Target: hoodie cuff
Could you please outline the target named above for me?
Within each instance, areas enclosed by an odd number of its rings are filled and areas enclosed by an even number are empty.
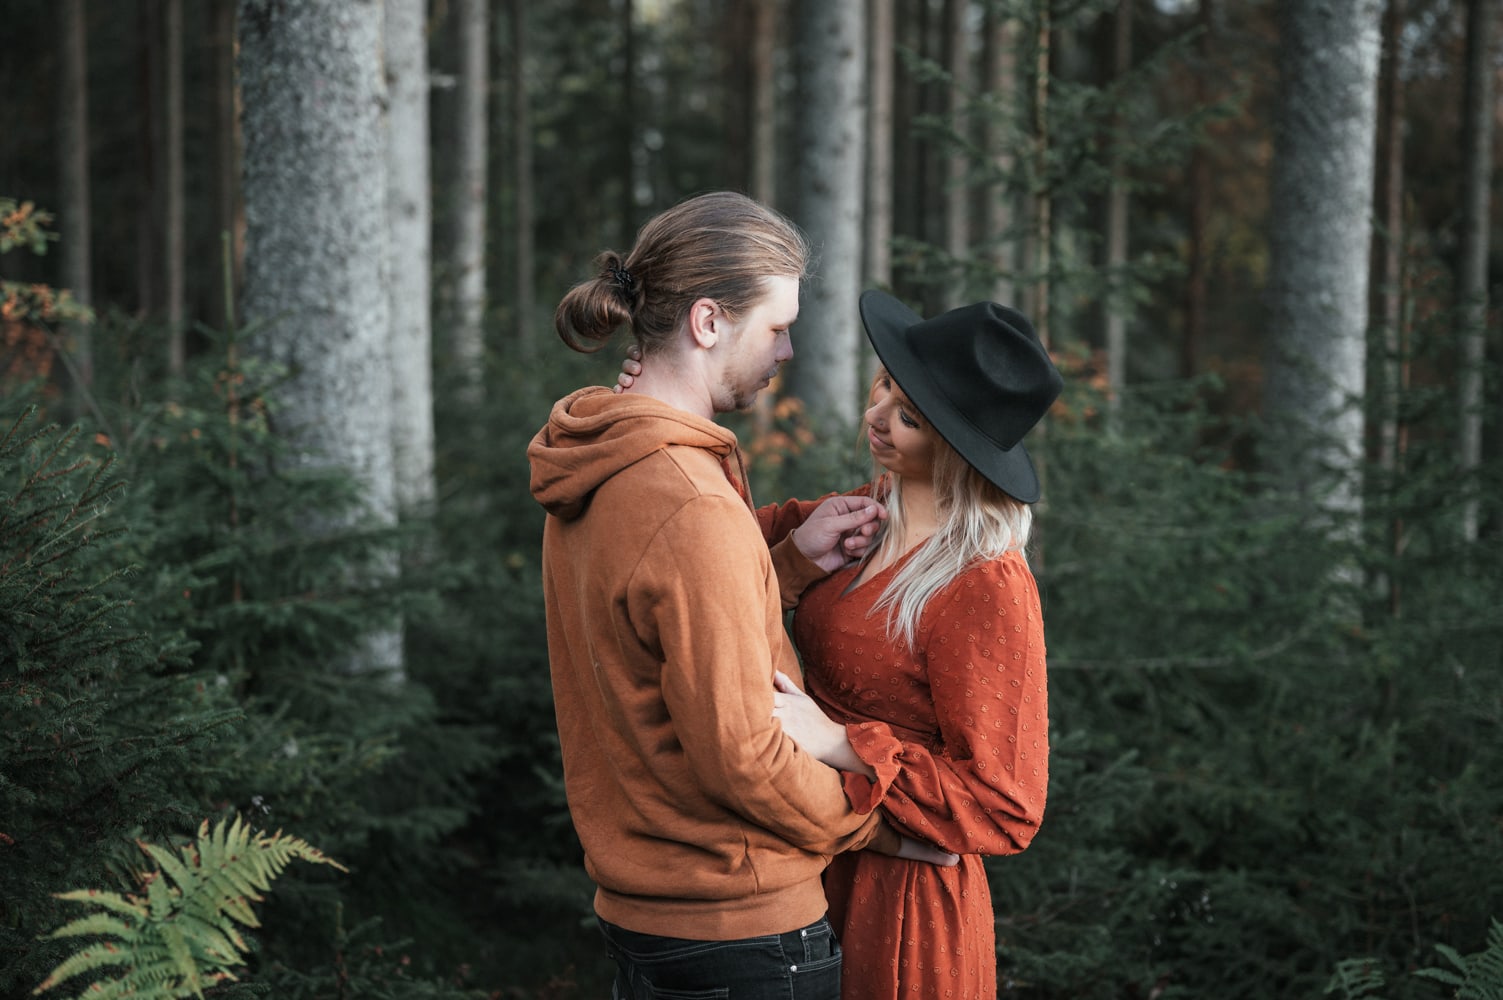
[[[806,557],[797,547],[791,531],[784,539],[771,547],[770,553],[774,571],[778,579],[783,610],[788,610],[796,606],[804,590],[813,583],[828,575],[825,571]]]
[[[856,755],[876,772],[875,781],[855,772],[844,772],[843,777],[844,790],[855,811],[860,814],[869,813],[880,804],[899,773],[901,765],[897,758],[902,750],[902,743],[884,722],[864,722],[846,726],[847,737]]]

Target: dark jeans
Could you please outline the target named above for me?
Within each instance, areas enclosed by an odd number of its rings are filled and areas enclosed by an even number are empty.
[[[616,971],[611,1000],[839,1000],[841,951],[829,922],[823,918],[812,925],[782,934],[728,941],[698,941],[637,933],[598,920]]]

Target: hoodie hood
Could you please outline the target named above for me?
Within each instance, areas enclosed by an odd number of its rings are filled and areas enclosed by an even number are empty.
[[[526,450],[531,468],[531,494],[548,513],[569,521],[582,514],[595,490],[616,473],[669,446],[685,446],[708,450],[718,456],[732,483],[745,496],[744,475],[733,474],[732,469],[740,471],[740,457],[735,434],[717,424],[647,396],[616,393],[605,387],[585,387],[554,403],[548,423],[536,434]]]

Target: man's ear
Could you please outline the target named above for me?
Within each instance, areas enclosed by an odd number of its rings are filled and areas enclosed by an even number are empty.
[[[708,349],[716,345],[724,320],[724,316],[715,300],[703,296],[692,304],[689,311],[689,332],[697,347]]]

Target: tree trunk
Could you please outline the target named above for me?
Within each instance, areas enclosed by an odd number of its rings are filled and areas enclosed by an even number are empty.
[[[621,91],[621,107],[618,121],[621,162],[624,166],[624,180],[620,200],[620,220],[621,233],[618,245],[625,247],[631,244],[636,228],[636,208],[635,199],[637,183],[644,177],[645,164],[639,166],[636,155],[637,130],[636,71],[636,36],[634,0],[622,0],[620,13],[622,54],[620,83]]]
[[[895,40],[894,35],[894,0],[870,0],[868,89],[869,93],[866,177],[865,190],[865,253],[864,284],[870,287],[889,287],[891,282],[891,244],[893,225],[893,117]]]
[[[1385,16],[1384,47],[1380,73],[1381,103],[1378,164],[1382,182],[1377,209],[1382,253],[1374,255],[1376,327],[1381,338],[1381,356],[1375,370],[1379,381],[1374,396],[1378,424],[1377,459],[1387,489],[1392,489],[1402,472],[1403,439],[1400,406],[1406,367],[1407,339],[1403,297],[1406,230],[1403,207],[1405,180],[1404,158],[1405,72],[1402,35],[1406,24],[1406,0],[1389,0]],[[1384,574],[1378,586],[1385,591],[1391,615],[1398,616],[1402,583],[1394,574]],[[1396,514],[1387,525],[1389,552],[1395,559],[1403,549],[1403,523]]]
[[[988,294],[993,301],[1013,305],[1016,292],[1013,277],[1016,267],[1013,196],[1009,185],[1016,168],[1010,122],[1014,120],[1018,103],[1015,18],[987,4],[983,31],[983,71],[988,98],[988,111],[984,125],[983,147],[991,168],[991,181],[984,187],[984,240],[988,247],[991,272]]]
[[[248,347],[287,367],[292,376],[279,386],[277,430],[295,444],[301,462],[311,467],[339,467],[360,484],[366,515],[381,524],[396,522],[391,401],[393,397],[389,343],[385,94],[381,70],[383,10],[378,0],[303,0],[295,5],[276,0],[241,0],[239,9],[240,73],[244,104],[244,195],[247,215],[245,313],[248,322],[265,324]],[[371,635],[363,653],[367,667],[400,676],[402,668],[400,631]]]
[[[1464,119],[1462,144],[1464,168],[1460,259],[1458,279],[1458,316],[1462,342],[1459,403],[1460,410],[1459,457],[1465,493],[1461,522],[1462,537],[1469,542],[1477,540],[1480,520],[1480,497],[1475,478],[1481,464],[1483,424],[1483,382],[1487,320],[1490,199],[1490,180],[1492,168],[1493,96],[1492,34],[1497,0],[1468,0],[1467,15]]]
[[[748,191],[755,200],[768,205],[776,205],[776,162],[775,53],[777,33],[778,0],[750,0],[749,85],[749,135],[750,141]]]
[[[921,153],[914,132],[914,122],[922,111],[922,89],[908,65],[901,60],[894,60],[893,130],[894,142],[893,232],[904,236],[921,237],[924,182]],[[906,1],[894,6],[894,35],[906,47],[912,47],[914,38],[921,34],[925,9]],[[894,282],[900,282],[903,275],[895,273]]]
[[[89,165],[90,132],[88,122],[87,57],[87,29],[82,0],[63,0],[59,8],[62,46],[60,184],[61,191],[59,228],[63,286],[71,290],[78,301],[87,304],[92,301],[91,195]],[[87,392],[93,378],[91,333],[86,323],[71,325],[72,376],[77,382],[75,393]]]
[[[944,0],[944,62],[950,78],[946,90],[946,119],[953,134],[944,156],[944,246],[950,271],[950,279],[941,305],[946,309],[960,306],[966,294],[966,267],[969,254],[971,209],[968,179],[970,165],[968,151],[968,102],[971,88],[969,6],[968,0]]]
[[[510,11],[512,48],[512,110],[514,211],[514,274],[513,313],[517,340],[523,356],[533,356],[537,350],[537,338],[533,326],[535,266],[533,153],[530,94],[526,64],[528,30],[526,17],[528,0],[512,0]]]
[[[214,300],[219,306],[213,322],[234,326],[235,317],[230,314],[243,277],[244,217],[240,200],[240,139],[239,94],[235,81],[235,0],[215,0],[215,45],[216,230],[219,235],[220,257],[217,261]]]
[[[1362,503],[1357,481],[1363,453],[1363,421],[1360,403],[1364,383],[1370,224],[1373,185],[1376,79],[1380,48],[1381,0],[1284,0],[1280,35],[1281,81],[1270,204],[1270,273],[1267,291],[1271,354],[1265,386],[1265,410],[1285,428],[1284,478],[1304,505],[1331,515],[1335,535],[1347,538],[1358,530]],[[1306,494],[1330,472],[1337,476],[1321,497]]]
[[[1127,351],[1126,322],[1129,300],[1127,296],[1108,295],[1105,302],[1105,327],[1104,336],[1107,358],[1109,422],[1114,430],[1119,427],[1121,395],[1124,389]],[[1127,265],[1129,240],[1129,202],[1126,180],[1122,175],[1123,166],[1119,163],[1113,171],[1107,196],[1106,244],[1106,266],[1116,289]],[[1112,24],[1112,76],[1117,79],[1125,77],[1131,69],[1133,0],[1119,0]]]
[[[165,313],[169,342],[169,370],[174,374],[181,374],[186,360],[186,286],[184,149],[183,20],[182,0],[164,0],[164,126],[164,249]]]
[[[162,89],[162,0],[144,0],[137,9],[138,75],[139,107],[144,110],[139,117],[138,146],[144,191],[137,209],[136,257],[137,311],[141,317],[155,317],[163,305],[163,290],[159,265],[164,255],[162,224],[166,182],[163,156],[162,116],[159,112]]]
[[[1053,241],[1052,194],[1047,184],[1038,183],[1030,203],[1030,222],[1026,244],[1026,258],[1033,276],[1027,299],[1027,312],[1031,313],[1040,341],[1047,348],[1051,345],[1050,276]],[[1031,77],[1033,162],[1034,177],[1039,180],[1048,176],[1048,158],[1051,142],[1049,123],[1049,85],[1053,30],[1049,0],[1037,0],[1035,15],[1035,61]]]
[[[862,331],[857,306],[861,279],[862,189],[866,110],[864,100],[866,18],[864,0],[797,0],[798,129],[797,220],[808,233],[818,257],[818,272],[808,284],[798,326],[801,357],[790,366],[790,391],[815,415],[822,414],[844,422],[852,421],[865,394],[859,385]]]
[[[453,360],[460,374],[463,398],[472,403],[482,399],[485,356],[483,326],[486,284],[485,238],[487,222],[488,121],[487,117],[489,14],[488,0],[455,0],[459,53],[456,167],[457,183],[452,229],[454,236],[453,263],[455,290],[452,324]]]
[[[386,159],[389,173],[388,193],[390,350],[393,391],[393,443],[396,497],[399,511],[406,516],[423,516],[431,510],[435,495],[431,329],[431,225],[426,0],[385,0],[385,47],[389,121]]]
[[[1207,320],[1210,250],[1208,237],[1212,197],[1212,174],[1209,155],[1203,143],[1198,143],[1191,153],[1187,176],[1189,208],[1187,224],[1188,268],[1185,284],[1185,310],[1179,348],[1179,371],[1182,378],[1193,378],[1199,367],[1199,347],[1205,336]],[[1216,43],[1213,34],[1216,18],[1213,0],[1200,0],[1196,21],[1201,32],[1196,43],[1197,58],[1193,70],[1194,105],[1204,107],[1210,103],[1208,77],[1213,70]]]

